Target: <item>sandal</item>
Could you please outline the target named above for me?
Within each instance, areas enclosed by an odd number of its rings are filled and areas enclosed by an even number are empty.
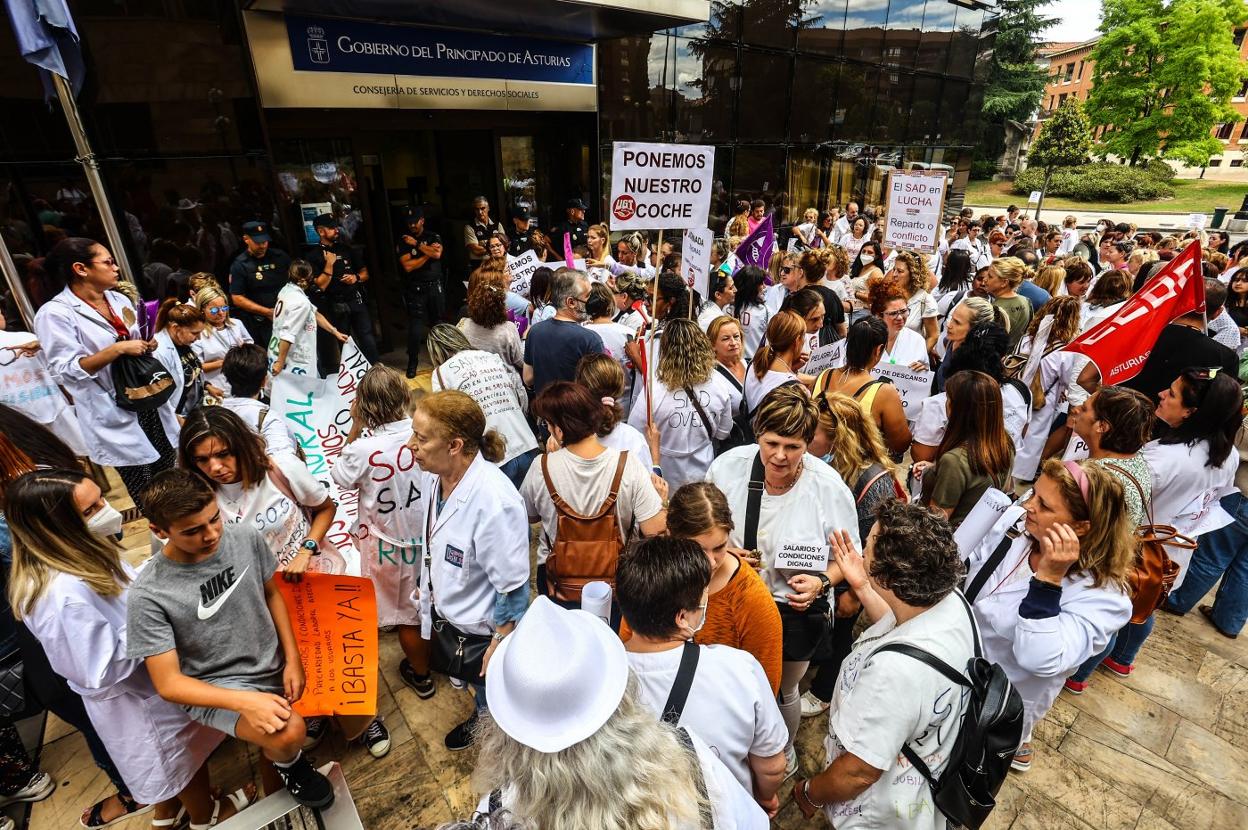
[[[227,793],[226,797],[235,809],[235,816],[252,804],[255,793],[249,795],[243,787],[231,793]],[[212,815],[208,823],[201,824],[189,823],[189,830],[209,830],[217,825],[220,819],[220,812],[222,804],[222,799],[214,799]]]
[[[159,830],[162,828],[169,828],[169,830],[176,830],[181,827],[187,816],[187,812],[185,806],[179,805],[179,810],[175,817],[163,819],[153,819],[150,826]]]
[[[100,830],[135,816],[150,812],[155,806],[140,804],[129,796],[118,793],[94,804],[90,809],[86,823],[80,819],[80,826],[93,830]],[[111,798],[116,798],[126,812],[109,821],[103,819],[104,804]]]

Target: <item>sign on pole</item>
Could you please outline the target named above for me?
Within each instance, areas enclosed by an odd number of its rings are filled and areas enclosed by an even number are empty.
[[[1037,190],[1038,191],[1031,191],[1029,195],[1028,202],[1029,205],[1034,204],[1039,204],[1042,196],[1042,192]]]
[[[699,293],[703,299],[710,299],[710,252],[713,235],[709,228],[685,229],[681,255],[681,275],[687,286]]]
[[[528,296],[531,279],[534,272],[545,264],[541,261],[533,250],[529,250],[517,257],[508,257],[508,270],[511,276],[509,290],[524,297]]]
[[[942,212],[949,182],[943,171],[919,170],[901,171],[890,171],[883,242],[886,247],[898,247],[930,254],[937,250],[940,240]]]
[[[613,160],[609,223],[612,231],[703,228],[707,226],[714,164],[714,146],[697,145],[615,142],[613,146]]]

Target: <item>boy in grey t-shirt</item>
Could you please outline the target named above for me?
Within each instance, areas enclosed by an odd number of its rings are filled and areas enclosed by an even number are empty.
[[[297,801],[309,807],[325,808],[334,801],[332,786],[301,753],[306,731],[304,721],[291,706],[303,693],[305,678],[285,604],[275,583],[276,558],[256,530],[240,525],[224,526],[213,491],[190,471],[175,469],[158,474],[144,490],[143,503],[153,531],[166,543],[164,551],[151,559],[128,588],[127,656],[145,660],[152,681],[162,698],[184,706],[193,719],[258,746],[272,764],[261,767],[266,790],[271,793],[284,786]]]

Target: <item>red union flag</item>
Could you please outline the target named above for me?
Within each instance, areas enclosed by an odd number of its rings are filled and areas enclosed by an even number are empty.
[[[1088,356],[1100,371],[1103,385],[1115,385],[1131,379],[1141,371],[1162,329],[1178,317],[1191,312],[1204,312],[1205,296],[1199,242],[1194,241],[1153,276],[1113,315],[1085,332],[1065,347],[1066,351],[1078,352]]]

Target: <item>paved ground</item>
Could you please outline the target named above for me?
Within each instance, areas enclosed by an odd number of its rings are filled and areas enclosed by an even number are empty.
[[[1198,614],[1181,619],[1162,614],[1132,676],[1124,680],[1099,671],[1086,694],[1076,698],[1064,692],[1036,733],[1036,759],[1030,773],[1011,775],[1000,795],[998,808],[987,826],[991,830],[1236,830],[1248,827],[1248,643],[1221,638]],[[446,731],[471,713],[471,697],[440,680],[436,697],[422,702],[400,680],[396,671],[401,655],[395,635],[383,634],[381,641],[382,686],[378,705],[391,731],[394,748],[388,757],[377,762],[360,746],[346,747],[336,734],[312,755],[317,762],[340,759],[364,824],[370,830],[432,828],[454,816],[470,815],[476,802],[469,780],[474,752],[448,753],[441,742]],[[112,792],[107,780],[93,764],[80,736],[52,718],[45,733],[42,766],[58,780],[58,791],[33,809],[29,826],[41,830],[75,827],[82,808]],[[254,778],[254,756],[236,742],[227,742],[212,759],[213,783],[232,789]],[[810,774],[821,764],[826,716],[805,720],[798,743],[804,769]],[[826,827],[824,821],[806,822],[786,797],[777,828]],[[127,525],[126,546],[137,561],[147,554],[147,536],[138,522]],[[145,829],[149,822],[139,818],[116,826],[125,830]],[[110,496],[120,509],[130,504],[117,487]]]

